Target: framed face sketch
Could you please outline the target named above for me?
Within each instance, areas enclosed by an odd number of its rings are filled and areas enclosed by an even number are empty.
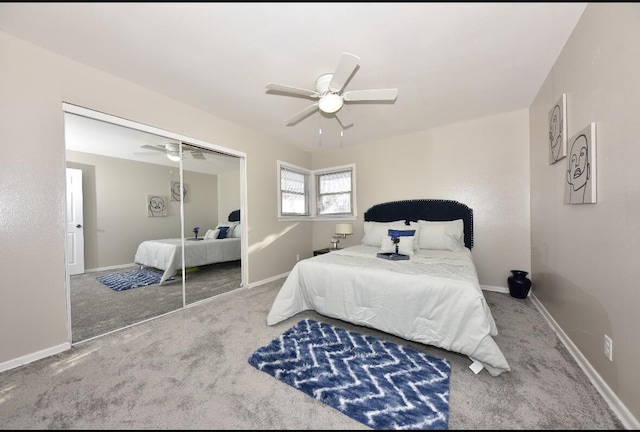
[[[559,99],[550,111],[548,115],[549,123],[549,164],[553,164],[567,156],[567,131],[566,108],[566,92]]]
[[[164,217],[168,216],[167,198],[166,196],[152,195],[147,195],[147,216],[152,217]]]
[[[180,186],[180,181],[171,181],[171,201],[181,201]],[[190,193],[189,192],[189,184],[183,184],[183,188],[182,201],[185,202],[189,202]]]
[[[569,153],[567,157],[564,199],[564,204],[573,204],[596,203],[596,122],[592,123],[570,138],[568,142]]]

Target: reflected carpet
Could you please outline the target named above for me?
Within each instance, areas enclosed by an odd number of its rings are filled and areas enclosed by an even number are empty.
[[[447,429],[449,413],[449,380],[451,369],[449,362],[422,353],[414,349],[309,319],[304,319],[265,346],[260,348],[249,357],[249,363],[256,368],[332,407],[346,415],[374,429]]]

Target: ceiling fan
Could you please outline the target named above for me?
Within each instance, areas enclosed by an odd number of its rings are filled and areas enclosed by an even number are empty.
[[[142,148],[162,152],[166,154],[167,158],[175,162],[180,161],[179,150],[180,143],[171,142],[163,145],[144,145],[140,147]],[[209,153],[208,151],[198,148],[183,144],[182,153],[184,157],[190,157],[194,159],[206,160],[204,153]]]
[[[343,53],[334,72],[321,75],[316,79],[315,90],[310,90],[272,83],[267,84],[266,91],[272,91],[310,98],[319,100],[287,120],[286,125],[293,126],[303,119],[319,110],[328,114],[334,114],[344,129],[351,126],[353,122],[344,107],[344,102],[360,102],[393,101],[397,98],[398,89],[382,89],[356,90],[343,92],[344,87],[357,68],[360,58],[350,53]]]

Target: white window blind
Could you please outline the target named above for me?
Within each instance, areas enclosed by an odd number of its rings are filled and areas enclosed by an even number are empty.
[[[281,206],[281,211],[283,215],[309,215],[309,175],[307,174],[283,167],[281,167],[280,176]]]
[[[318,215],[332,215],[351,214],[352,202],[352,169],[317,174],[317,188],[318,192],[317,211]]]

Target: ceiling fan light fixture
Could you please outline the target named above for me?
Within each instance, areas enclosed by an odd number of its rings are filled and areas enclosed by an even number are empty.
[[[343,101],[342,97],[336,94],[330,93],[326,93],[319,101],[319,107],[323,112],[331,114],[336,112],[343,106]]]
[[[173,152],[167,152],[166,155],[168,159],[174,162],[179,162],[180,160],[180,159],[179,155]]]
[[[175,162],[179,162],[180,160],[179,149],[180,151],[180,143],[171,142],[166,144],[165,143],[166,154],[167,158],[172,161]]]

